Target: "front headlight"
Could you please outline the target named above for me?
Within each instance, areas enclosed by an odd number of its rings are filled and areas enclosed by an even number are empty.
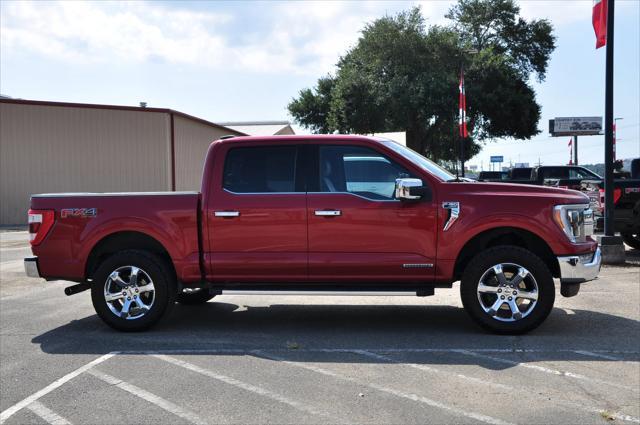
[[[567,236],[572,243],[585,242],[587,237],[593,235],[593,214],[588,204],[580,204],[576,205],[559,205],[554,208],[553,213],[554,221]]]

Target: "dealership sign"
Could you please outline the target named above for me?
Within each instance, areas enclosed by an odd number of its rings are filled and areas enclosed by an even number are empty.
[[[495,163],[499,163],[503,162],[504,158],[503,156],[491,156],[490,158],[490,162]]]
[[[555,119],[549,120],[549,131],[552,136],[597,135],[602,134],[602,117],[556,117]]]

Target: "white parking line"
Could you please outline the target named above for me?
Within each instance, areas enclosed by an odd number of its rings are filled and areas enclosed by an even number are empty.
[[[576,350],[575,353],[581,354],[586,356],[600,358],[613,361],[623,361],[623,359],[622,358],[606,354],[583,350]]]
[[[71,425],[71,423],[66,419],[51,410],[39,402],[36,401],[27,406],[27,408],[51,425]]]
[[[486,423],[498,425],[507,425],[509,422],[481,414],[467,411],[453,406],[447,405],[437,401],[411,393],[406,393],[384,386],[372,383],[363,382],[353,378],[339,374],[335,372],[315,366],[291,361],[277,355],[269,354],[261,350],[254,350],[253,353],[257,355],[275,360],[292,366],[309,370],[328,376],[369,387],[378,391],[425,404],[429,406],[444,410],[472,419]]]
[[[352,350],[351,352],[386,362],[387,363],[392,363],[402,365],[416,369],[432,373],[448,375],[449,376],[453,376],[465,381],[473,382],[480,385],[493,387],[505,391],[513,390],[513,388],[502,384],[496,383],[482,379],[476,378],[461,374],[449,372],[437,369],[433,367],[420,364],[402,362],[380,354],[378,354],[364,350]]]
[[[207,422],[194,413],[178,406],[165,399],[158,396],[134,385],[121,380],[117,378],[97,370],[95,369],[86,371],[90,374],[98,378],[111,385],[113,385],[138,397],[194,424],[201,425],[207,424]]]
[[[351,350],[351,352],[374,358],[391,363],[408,366],[417,369],[429,372],[442,373],[454,376],[471,382],[475,382],[483,386],[489,386],[501,389],[511,393],[515,391],[530,393],[530,388],[516,388],[509,385],[495,383],[487,380],[475,378],[460,374],[443,371],[419,364],[405,363],[386,356],[373,353],[362,350]],[[587,412],[600,415],[606,413],[610,418],[629,422],[640,423],[640,419],[632,416],[617,412],[611,412],[607,410],[590,407],[568,401],[563,401],[559,403],[551,402],[552,404],[568,406]]]
[[[44,388],[4,410],[0,415],[0,424],[2,424],[10,417],[18,411],[34,402],[45,395],[56,389],[77,376],[84,372],[114,356],[117,352],[113,352],[104,355],[71,372],[55,381]]]
[[[638,388],[631,387],[586,376],[566,371],[561,371],[537,365],[529,364],[501,358],[464,350],[456,350],[458,353],[474,357],[482,358],[496,362],[534,370],[541,372],[558,376],[564,376],[566,377],[609,386],[635,392],[640,392]]]
[[[200,367],[191,363],[165,355],[157,354],[154,357],[189,370],[242,389],[271,399],[287,405],[296,409],[302,412],[327,419],[332,423],[336,423],[341,422],[341,420],[304,404],[288,398],[284,396],[254,385],[243,382],[231,377],[226,376]]]
[[[333,352],[352,352],[358,350],[373,352],[387,353],[394,352],[405,352],[409,353],[418,352],[434,352],[455,353],[461,351],[499,353],[575,353],[579,351],[574,349],[550,349],[502,348],[396,348],[392,347],[386,348],[377,347],[365,348],[348,348],[299,348],[295,349],[287,348],[273,348],[263,349],[272,352],[307,352],[311,353],[324,352],[328,353]],[[156,350],[130,350],[118,352],[120,354],[125,355],[146,354],[150,355],[155,354],[173,354],[177,355],[184,354],[204,354],[209,353],[213,354],[236,353],[250,353],[259,349],[243,348],[204,348],[200,349],[178,349]],[[634,355],[640,355],[640,351],[626,350],[599,350],[589,350],[594,353],[625,354]]]

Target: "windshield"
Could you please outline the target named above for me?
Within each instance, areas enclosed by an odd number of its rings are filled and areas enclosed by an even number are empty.
[[[444,181],[455,179],[455,176],[450,173],[435,163],[414,151],[392,140],[382,140],[381,142],[386,146],[426,171],[436,176]]]

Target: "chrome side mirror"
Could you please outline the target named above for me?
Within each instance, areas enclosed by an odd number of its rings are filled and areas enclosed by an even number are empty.
[[[397,178],[395,184],[395,198],[398,200],[418,200],[422,198],[424,193],[424,188],[422,180],[413,178]]]

